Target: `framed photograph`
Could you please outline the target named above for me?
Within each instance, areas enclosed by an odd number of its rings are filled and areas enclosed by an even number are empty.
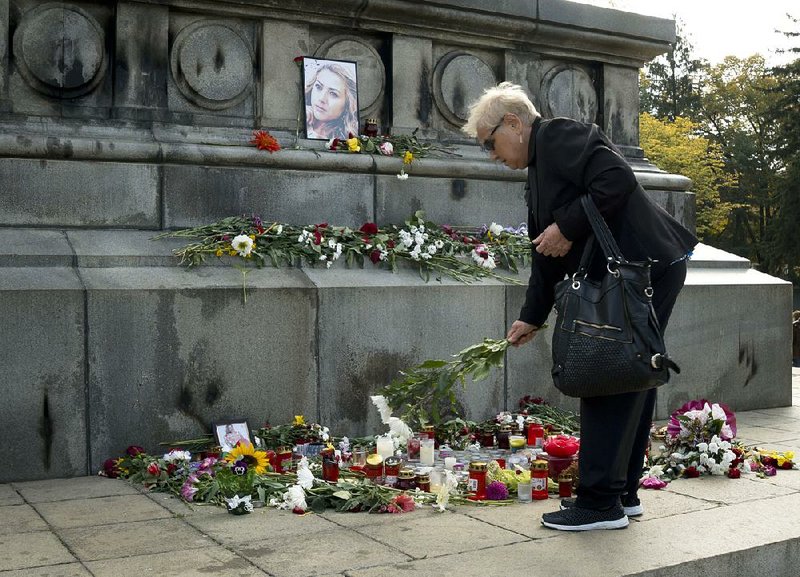
[[[357,72],[356,62],[303,57],[304,100],[306,137],[310,139],[330,140],[332,138],[347,139],[349,134],[359,135]]]
[[[223,452],[230,452],[239,442],[252,444],[250,437],[250,431],[246,419],[229,419],[231,420],[218,421],[213,423],[214,433],[217,443],[221,447]]]

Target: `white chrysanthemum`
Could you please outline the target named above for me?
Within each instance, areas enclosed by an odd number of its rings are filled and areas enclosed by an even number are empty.
[[[176,450],[172,450],[163,456],[164,461],[168,462],[172,462],[185,461],[187,462],[191,460],[191,453],[188,451]]]
[[[494,222],[492,222],[488,229],[491,234],[495,236],[496,236],[500,235],[503,231],[503,229],[502,225],[500,225]]]
[[[429,244],[427,247],[427,252],[431,255],[432,255],[436,254],[437,250],[437,246],[436,248],[435,244]]]
[[[307,509],[306,497],[305,492],[302,486],[298,484],[296,484],[289,487],[287,491],[283,495],[283,502],[278,502],[276,506],[280,509],[288,509],[292,510],[297,509],[304,511]]]
[[[303,456],[299,462],[297,468],[297,484],[306,489],[310,489],[313,487],[314,479],[314,474],[310,471],[307,457]]]
[[[246,235],[237,235],[231,242],[232,249],[237,252],[239,256],[246,257],[250,255],[252,251],[254,244],[253,239]]]
[[[399,417],[389,417],[388,425],[390,429],[390,433],[399,440],[400,444],[406,444],[408,439],[413,435],[412,431]]]
[[[387,401],[384,396],[380,395],[375,395],[370,397],[371,400],[378,410],[380,414],[382,423],[388,424],[390,418],[392,414],[392,410],[389,406]]]
[[[402,180],[407,180],[409,176],[407,173],[403,172],[401,172],[401,173],[397,175],[397,179]]]
[[[231,498],[226,498],[226,504],[228,509],[231,510],[237,509],[240,505],[244,505],[244,510],[248,512],[253,512],[253,506],[251,500],[251,496],[249,495],[242,497],[236,495]]]
[[[444,245],[444,243],[443,241],[439,239],[440,240],[436,240],[434,244],[435,245],[437,249],[442,249]]]

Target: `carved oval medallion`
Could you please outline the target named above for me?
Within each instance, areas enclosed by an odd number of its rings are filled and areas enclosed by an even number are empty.
[[[335,36],[324,42],[316,52],[316,57],[336,60],[353,61],[357,62],[357,75],[359,110],[363,115],[369,113],[373,107],[377,106],[385,88],[386,76],[385,67],[376,49],[372,46],[362,41],[346,36]]]
[[[487,64],[477,57],[469,53],[457,51],[449,53],[438,62],[434,70],[434,100],[441,114],[449,121],[457,126],[462,125],[468,117],[468,106],[482,94],[484,90],[496,84],[495,74]]]
[[[551,69],[544,77],[542,81],[542,92],[545,108],[545,115],[549,117],[566,117],[585,122],[595,122],[598,109],[597,96],[593,80],[587,72],[580,68],[569,65],[560,65]]]

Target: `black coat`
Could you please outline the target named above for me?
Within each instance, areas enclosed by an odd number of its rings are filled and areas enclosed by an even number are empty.
[[[533,123],[529,146],[527,190],[529,236],[533,240],[549,225],[556,222],[564,236],[574,244],[565,257],[546,257],[534,251],[531,276],[520,320],[538,326],[544,323],[554,303],[553,289],[556,283],[577,270],[586,241],[591,229],[580,202],[580,196],[589,193],[609,226],[625,258],[631,261],[655,260],[654,268],[664,267],[685,257],[697,243],[697,238],[649,198],[637,181],[631,168],[616,148],[597,126],[563,118],[548,120],[537,118]],[[599,276],[605,269],[604,258],[598,246],[590,270],[590,276]]]

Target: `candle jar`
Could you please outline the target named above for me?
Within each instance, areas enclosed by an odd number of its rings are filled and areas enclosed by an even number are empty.
[[[378,453],[369,455],[366,459],[365,473],[368,479],[369,479],[376,484],[380,484],[383,479],[383,459]]]
[[[531,470],[532,498],[537,500],[546,499],[548,498],[548,490],[547,486],[548,478],[548,464],[546,461],[538,460],[532,463]]]
[[[365,122],[363,134],[370,137],[376,137],[379,131],[378,126],[378,120],[373,118],[367,118]]]
[[[505,424],[501,425],[496,437],[498,448],[507,450],[510,449],[509,438],[511,434],[511,425]]]
[[[424,438],[435,439],[435,429],[434,425],[423,425],[421,428],[421,437]]]
[[[529,481],[520,481],[517,488],[518,490],[518,500],[521,502],[532,502],[532,483]]]
[[[431,438],[423,438],[420,442],[420,463],[425,466],[433,466],[435,458],[435,441]]]
[[[276,453],[275,464],[276,473],[283,473],[287,472],[291,469],[292,459],[292,450],[288,447],[280,447]]]
[[[398,476],[400,469],[400,459],[396,457],[389,457],[384,462],[384,484],[390,487],[396,487],[398,480]]]
[[[425,492],[431,492],[431,478],[429,473],[424,473],[420,472],[416,474],[416,487]]]
[[[396,483],[396,488],[405,491],[413,491],[416,486],[415,480],[416,476],[414,470],[409,467],[405,467],[399,470]]]
[[[558,477],[559,497],[562,498],[568,498],[572,496],[572,477],[568,475],[563,475],[563,474]]]
[[[480,430],[478,437],[479,442],[482,447],[494,447],[494,428],[487,428]]]
[[[469,471],[468,490],[470,494],[468,498],[472,500],[486,500],[486,487],[487,463],[483,462],[472,462],[469,466]]]
[[[354,446],[352,453],[351,470],[363,471],[366,467],[367,449],[361,446]]]
[[[323,480],[335,483],[339,478],[339,463],[336,457],[334,449],[325,449],[321,452]]]
[[[384,460],[394,454],[394,443],[389,435],[385,435],[377,437],[376,446],[376,451]]]
[[[420,457],[420,442],[422,437],[420,433],[415,433],[408,439],[407,444],[407,452],[409,461],[418,461]]]
[[[540,423],[532,422],[528,424],[527,444],[532,447],[539,448],[543,447],[544,437],[544,427]]]

